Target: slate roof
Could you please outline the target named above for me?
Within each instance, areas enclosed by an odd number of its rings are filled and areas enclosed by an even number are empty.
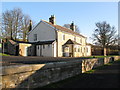
[[[33,42],[29,42],[19,41],[13,40],[9,40],[10,43],[14,45],[18,45],[20,43],[31,44],[35,44]]]
[[[51,44],[56,40],[51,40],[49,41],[40,41],[33,43],[37,45],[38,45]]]
[[[21,41],[9,40],[10,43],[14,45],[18,45],[20,43],[30,44],[41,45],[48,44],[52,44],[55,40],[44,41],[32,42],[27,42]]]
[[[76,44],[81,45],[81,44],[74,41],[70,39],[63,45],[70,44]]]
[[[18,44],[13,40],[9,40],[10,43],[14,45]]]
[[[44,22],[56,28],[57,29],[58,29],[65,32],[73,34],[84,37],[85,39],[86,37],[76,32],[75,32],[72,30],[61,26],[52,24],[51,22],[48,22],[44,20],[41,20]]]

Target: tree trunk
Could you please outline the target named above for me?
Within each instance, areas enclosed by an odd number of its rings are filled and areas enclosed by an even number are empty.
[[[106,52],[107,52],[106,48],[104,46],[104,56],[106,56]]]

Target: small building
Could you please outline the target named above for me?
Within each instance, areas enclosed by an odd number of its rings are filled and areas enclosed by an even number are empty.
[[[28,47],[29,47],[33,44],[26,42],[19,41],[11,40],[6,40],[6,41],[2,43],[2,47],[3,51],[2,49],[3,53],[4,53],[17,56],[28,56],[29,51],[28,53]]]
[[[75,31],[75,26],[73,22],[71,23],[70,28],[71,29],[66,28],[56,24],[55,17],[54,15],[51,15],[50,19],[49,17],[49,22],[45,21],[46,20],[41,20],[28,34],[28,42],[31,42],[35,44],[33,44],[34,46],[34,50],[31,45],[31,48],[33,49],[28,49],[34,51],[34,55],[38,56],[42,56],[59,57],[73,57],[90,56],[91,54],[91,46],[86,44],[87,37],[84,36],[76,32]]]
[[[53,40],[49,41],[40,41],[42,42],[39,41],[33,44],[37,47],[35,48],[36,50],[36,56],[53,56],[53,57],[57,55],[53,52],[57,49],[56,48],[54,43],[56,42]]]

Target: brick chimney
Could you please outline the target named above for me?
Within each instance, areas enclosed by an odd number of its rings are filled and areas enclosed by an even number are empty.
[[[75,26],[73,20],[70,26],[70,29],[74,31],[75,31]]]
[[[49,22],[50,22],[55,25],[56,24],[55,20],[55,16],[53,15],[51,15],[50,19],[49,17]]]
[[[32,20],[30,20],[29,23],[29,31],[33,30],[32,29]]]

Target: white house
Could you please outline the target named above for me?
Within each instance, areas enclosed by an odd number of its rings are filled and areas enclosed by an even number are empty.
[[[28,41],[30,42],[34,42],[35,46],[35,52],[37,56],[46,56],[57,57],[61,57],[65,56],[72,57],[89,56],[91,55],[91,46],[87,45],[86,42],[87,37],[86,39],[86,37],[76,32],[75,33],[75,28],[74,23],[71,23],[70,28],[70,29],[60,26],[55,23],[55,19],[54,15],[51,15],[50,19],[49,17],[49,22],[45,21],[46,20],[41,20],[28,34]]]

